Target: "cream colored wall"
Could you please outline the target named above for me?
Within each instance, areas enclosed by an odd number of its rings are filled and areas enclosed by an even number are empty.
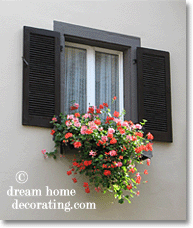
[[[0,177],[1,183],[0,192],[1,206],[0,219],[7,220],[79,220],[171,220],[186,220],[186,214],[186,42],[186,8],[185,1],[111,1],[69,2],[56,0],[48,2],[39,1],[32,3],[27,3],[23,1],[14,2],[0,1],[0,48],[1,56],[0,67],[1,71],[0,78],[0,89],[1,109],[0,116],[1,126],[0,135],[1,142]],[[68,158],[55,160],[51,159],[44,160],[41,154],[42,149],[50,150],[54,147],[49,129],[35,127],[21,126],[22,111],[22,29],[23,25],[53,30],[53,20],[60,21],[140,37],[142,46],[162,50],[169,51],[171,56],[171,80],[172,102],[173,136],[173,143],[154,143],[154,154],[147,178],[148,184],[140,186],[140,196],[133,199],[131,204],[125,203],[121,205],[116,202],[110,194],[104,195],[93,191],[89,194],[85,193],[82,185],[84,177],[80,177],[77,184],[72,183],[71,177],[66,175],[70,162]],[[52,199],[63,202],[96,202],[96,210],[73,210],[67,213],[61,210],[11,210],[11,205],[16,198],[22,202],[46,202]],[[70,197],[10,197],[6,196],[6,192],[10,185],[16,188],[40,188],[44,196],[45,185],[54,189],[67,188],[76,190],[76,196]],[[20,170],[28,172],[29,180],[22,185],[15,181],[15,174]]]

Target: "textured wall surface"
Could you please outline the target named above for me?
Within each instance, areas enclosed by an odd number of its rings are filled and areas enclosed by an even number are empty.
[[[123,220],[186,220],[186,214],[186,36],[186,6],[185,1],[92,1],[88,2],[46,1],[40,1],[33,3],[0,1],[0,26],[1,30],[0,43],[1,56],[0,67],[1,71],[0,78],[0,90],[1,110],[0,114],[1,128],[0,135],[1,140],[0,179],[0,219],[5,220]],[[23,33],[22,29],[24,25],[53,30],[53,20],[65,22],[118,33],[140,37],[142,46],[171,52],[171,72],[172,112],[173,126],[173,143],[154,143],[154,156],[148,169],[149,173],[147,177],[148,183],[140,186],[140,196],[133,199],[131,204],[125,203],[121,205],[114,200],[112,195],[93,192],[86,194],[82,185],[84,178],[79,176],[78,183],[74,184],[66,174],[70,164],[70,156],[56,160],[50,159],[44,160],[41,153],[42,148],[51,151],[54,145],[49,129],[34,127],[22,126],[21,122],[22,112],[22,55]],[[61,210],[15,210],[10,207],[15,199],[21,202],[47,202],[51,199],[55,199],[59,202],[95,202],[96,210],[72,210],[68,213]],[[7,191],[10,187],[28,189],[37,188],[42,190],[42,197],[7,197]],[[76,196],[45,197],[45,185],[53,189],[76,189]],[[28,173],[28,181],[22,185],[15,181],[15,174],[21,170]]]

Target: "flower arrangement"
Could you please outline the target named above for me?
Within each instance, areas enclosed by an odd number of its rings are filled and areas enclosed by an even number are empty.
[[[125,114],[125,110],[121,115],[116,111],[111,115],[107,103],[103,103],[98,107],[89,107],[87,113],[81,114],[76,110],[80,107],[76,102],[70,108],[73,113],[68,115],[60,114],[60,118],[53,117],[51,122],[54,126],[50,135],[54,135],[55,149],[54,151],[49,153],[44,150],[42,152],[46,157],[51,156],[56,157],[57,149],[61,144],[75,148],[78,150],[78,155],[73,159],[71,168],[67,171],[67,175],[85,174],[89,178],[89,182],[84,182],[83,186],[86,193],[90,193],[91,186],[93,185],[96,191],[105,193],[109,191],[114,193],[114,197],[118,198],[118,202],[122,204],[126,200],[131,203],[130,198],[134,197],[134,195],[139,195],[139,191],[137,191],[137,187],[141,182],[142,177],[136,166],[137,163],[142,164],[142,153],[145,151],[152,151],[152,145],[153,135],[150,133],[144,136],[143,127],[145,120],[139,124],[135,124],[131,121],[123,121],[121,117]],[[71,180],[75,183],[78,181],[75,175]],[[148,172],[145,168],[143,174],[147,176]],[[150,159],[147,159],[147,165],[150,166]],[[106,116],[105,121],[99,115]],[[116,98],[115,96],[111,102],[115,102]],[[147,181],[142,182],[146,183]]]

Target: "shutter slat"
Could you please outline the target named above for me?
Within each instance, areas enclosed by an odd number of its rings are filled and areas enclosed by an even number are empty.
[[[50,121],[52,116],[60,114],[60,34],[57,32],[46,30],[29,27],[24,27],[24,57],[29,64],[29,66],[23,65],[23,124],[28,125],[46,127],[51,127]]]
[[[137,58],[138,80],[138,117],[141,122],[143,118],[147,120],[145,127],[146,131],[150,131],[154,135],[155,141],[159,141],[172,142],[172,134],[171,111],[171,105],[170,82],[169,53],[163,51],[155,50],[144,48],[137,48]]]

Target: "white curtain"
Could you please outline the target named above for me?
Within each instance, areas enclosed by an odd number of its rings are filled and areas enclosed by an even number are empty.
[[[86,62],[86,50],[78,48],[70,47],[65,47],[65,90],[64,94],[65,106],[65,111],[67,114],[70,113],[70,106],[72,105],[72,101],[79,104],[79,107],[78,112],[82,113],[86,113],[87,89]]]
[[[114,54],[109,54],[100,52],[96,52],[95,55],[95,104],[98,108],[103,102],[108,103],[109,107],[111,110],[111,114],[113,114],[115,110],[119,112],[119,56]],[[117,99],[112,105],[112,99],[116,95]]]

